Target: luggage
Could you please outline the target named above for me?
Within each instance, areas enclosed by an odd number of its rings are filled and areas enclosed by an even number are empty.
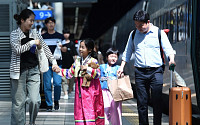
[[[171,83],[169,95],[169,125],[192,125],[192,116],[191,99],[191,92],[190,88],[186,87],[172,87],[172,69],[171,71]]]

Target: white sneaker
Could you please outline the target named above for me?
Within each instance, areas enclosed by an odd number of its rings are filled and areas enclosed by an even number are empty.
[[[105,121],[105,125],[110,125],[109,121],[106,119]]]
[[[64,99],[68,100],[66,99],[68,99],[68,95],[64,95]]]

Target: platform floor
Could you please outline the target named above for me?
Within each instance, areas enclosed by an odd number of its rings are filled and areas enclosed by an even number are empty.
[[[73,114],[74,106],[74,92],[73,92],[69,95],[69,99],[68,100],[64,100],[63,97],[63,92],[61,95],[60,105],[60,109],[56,111],[54,109],[53,112],[46,112],[46,110],[44,109],[40,109],[38,116],[36,120],[36,125],[75,125],[74,120],[74,112]],[[131,99],[133,100],[124,101],[122,107],[122,119],[123,125],[138,125],[138,117],[137,108],[136,99]],[[11,107],[11,101],[0,101],[0,125],[10,125]],[[153,116],[152,109],[153,108],[149,107],[149,119],[150,125],[153,125]],[[163,113],[162,121],[162,125],[168,125],[168,116],[164,114]],[[28,125],[29,118],[29,114],[27,111],[26,116],[26,124]]]

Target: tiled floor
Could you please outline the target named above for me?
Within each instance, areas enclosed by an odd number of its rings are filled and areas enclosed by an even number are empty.
[[[60,109],[56,111],[54,109],[53,112],[46,112],[46,110],[44,109],[40,109],[38,116],[36,120],[36,124],[39,125],[75,125],[74,120],[74,115],[73,111],[74,107],[73,101],[74,103],[74,91],[69,97],[69,99],[68,100],[64,100],[63,97],[63,92],[60,102]],[[138,117],[136,101],[135,99],[131,100],[125,101],[123,103],[122,117],[123,125],[138,125]],[[0,101],[0,125],[10,125],[10,117],[11,105],[11,101]],[[152,116],[153,116],[151,107],[149,107],[149,119],[150,125],[153,125],[153,121]],[[162,125],[168,125],[168,115],[167,117],[164,113],[163,116],[162,121]],[[27,111],[26,116],[26,122],[28,125],[29,118],[29,114]]]

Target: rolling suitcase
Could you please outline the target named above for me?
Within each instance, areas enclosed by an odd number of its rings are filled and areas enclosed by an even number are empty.
[[[172,87],[172,69],[171,71],[171,82],[169,96],[169,125],[192,125],[192,121],[191,100],[191,92],[190,88],[186,87]]]

